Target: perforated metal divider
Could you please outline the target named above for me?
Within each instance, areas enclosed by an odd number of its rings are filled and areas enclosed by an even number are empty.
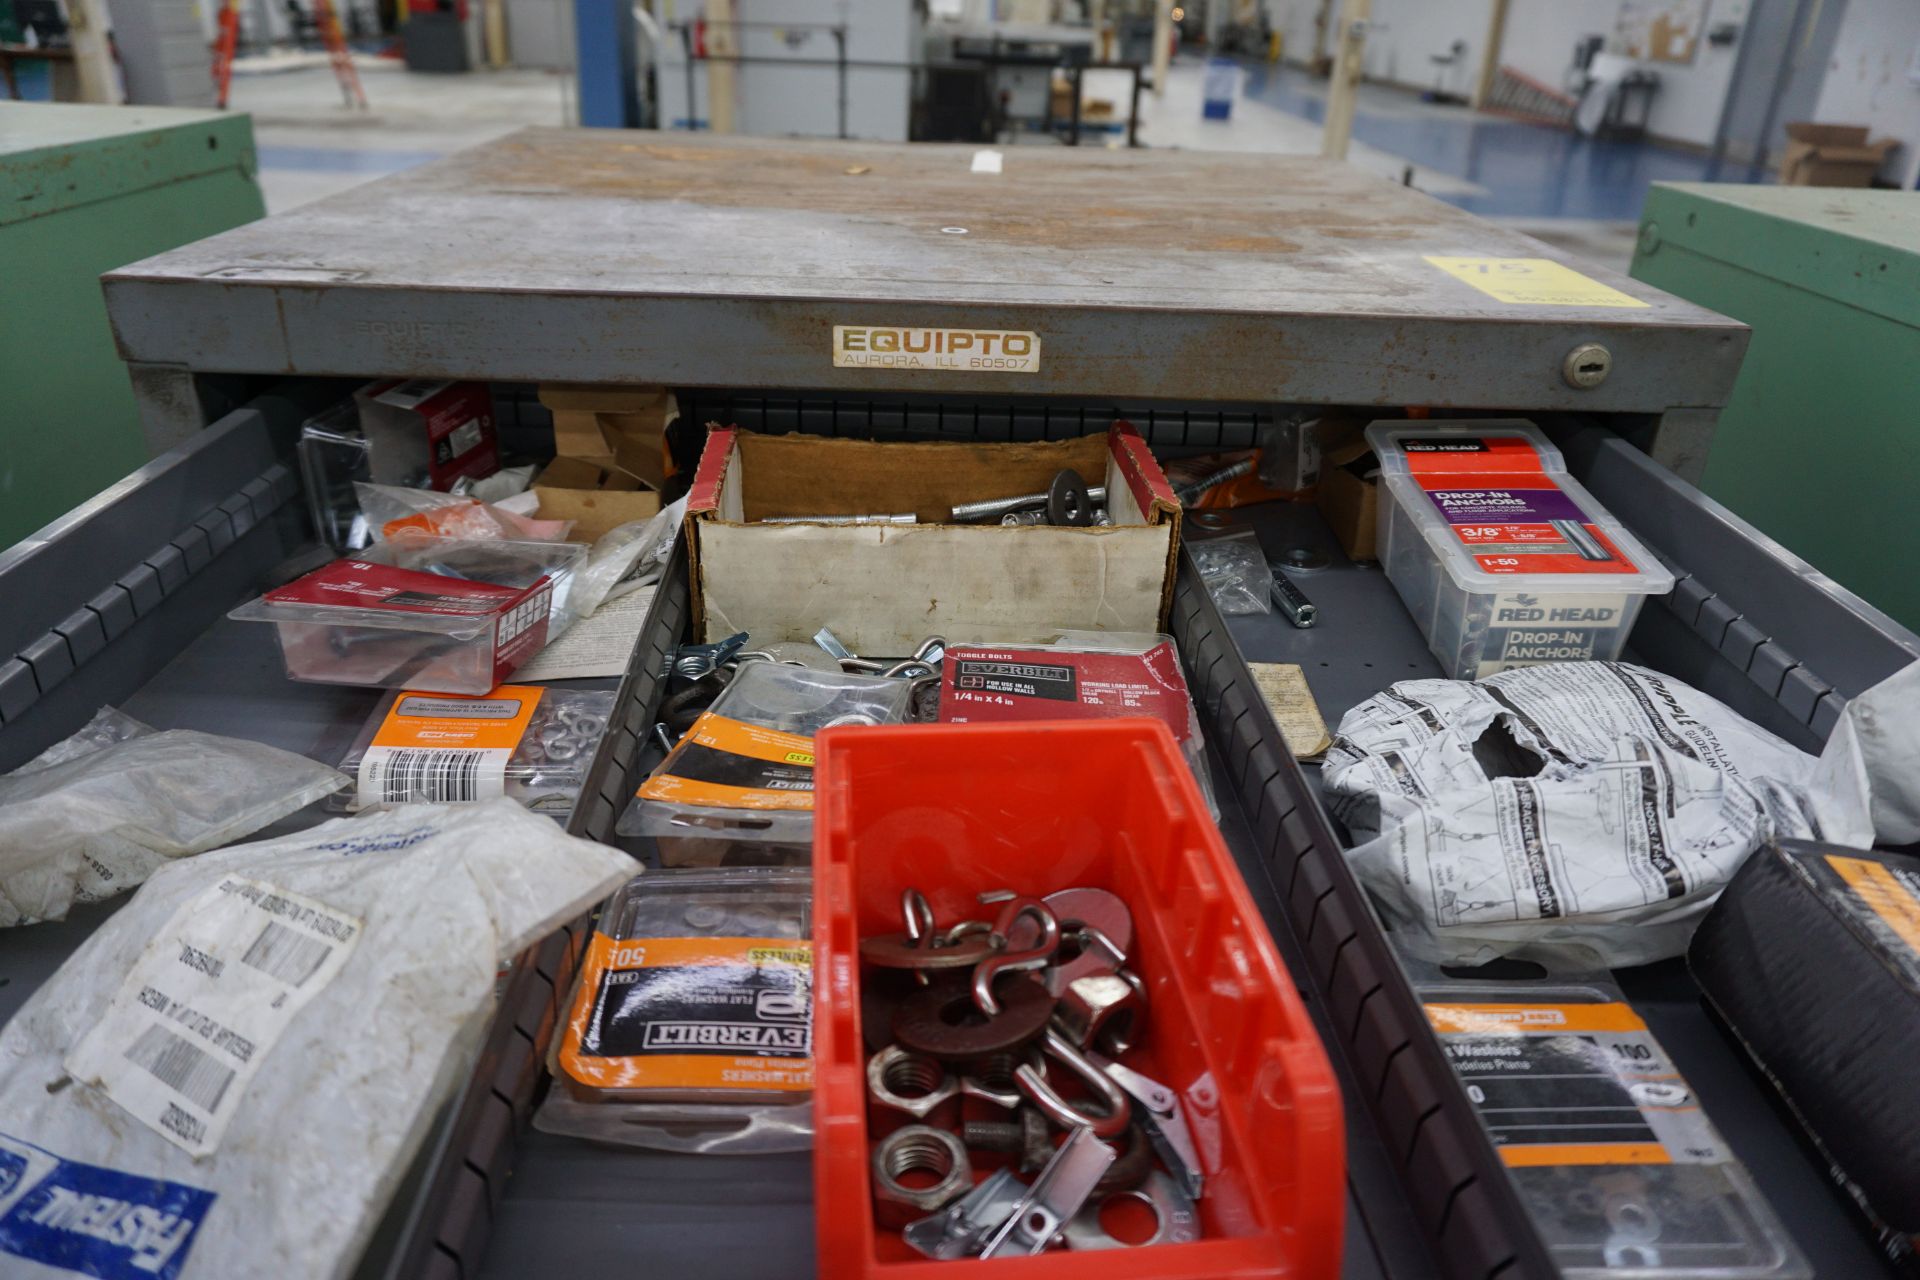
[[[1210,744],[1223,762],[1308,972],[1302,975],[1323,1001],[1321,1025],[1328,1049],[1343,1065],[1343,1087],[1359,1090],[1441,1271],[1450,1278],[1550,1279],[1558,1275],[1462,1089],[1345,861],[1341,848],[1214,605],[1184,551],[1170,619]]]
[[[385,1267],[361,1275],[456,1280],[477,1270],[511,1172],[515,1145],[532,1119],[546,1054],[591,926],[590,916],[571,922],[515,960],[503,981],[496,1014],[473,1072],[423,1162],[426,1181],[398,1228],[392,1254],[370,1247],[368,1259],[387,1257]],[[667,657],[686,630],[689,598],[686,556],[676,551],[650,606],[618,692],[607,738],[595,758],[568,833],[605,843],[617,843],[612,828],[638,781],[664,685]]]
[[[775,435],[789,432],[858,438],[1014,442],[1068,439],[1107,429],[1117,418],[1131,422],[1154,449],[1162,454],[1252,448],[1260,427],[1276,421],[1282,406],[1217,406],[1121,405],[1049,398],[971,399],[925,395],[774,395],[737,391],[691,389],[678,392],[681,421],[698,430],[711,421]]]

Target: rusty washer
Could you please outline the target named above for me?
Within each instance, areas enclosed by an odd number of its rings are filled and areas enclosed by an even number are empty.
[[[1022,973],[1003,982],[998,989],[1000,1013],[986,1016],[976,1008],[972,992],[964,985],[941,984],[911,994],[896,1007],[892,1022],[894,1037],[902,1047],[945,1061],[968,1061],[1019,1048],[1044,1033],[1056,1003],[1037,979]]]

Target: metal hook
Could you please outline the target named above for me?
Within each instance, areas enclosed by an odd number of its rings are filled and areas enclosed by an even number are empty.
[[[1014,924],[1023,917],[1032,919],[1041,929],[1040,939],[1033,947],[1018,951],[1001,951],[975,967],[972,983],[972,993],[976,1006],[990,1017],[997,1016],[1002,1010],[992,991],[993,980],[1002,972],[1038,969],[1045,966],[1057,951],[1060,933],[1058,921],[1046,904],[1037,898],[1019,897],[1007,901],[996,921],[991,935],[997,948],[1006,948],[1006,939]]]
[[[1030,1064],[1024,1063],[1015,1070],[1015,1077],[1023,1093],[1054,1122],[1066,1128],[1088,1128],[1098,1138],[1111,1138],[1123,1133],[1132,1120],[1132,1105],[1127,1095],[1111,1077],[1055,1029],[1050,1026],[1042,1038],[1045,1051],[1069,1069],[1091,1089],[1104,1113],[1090,1115],[1075,1108],[1060,1097]]]
[[[912,887],[902,891],[900,900],[906,935],[916,945],[925,940],[934,928],[935,918],[929,902],[922,892]]]

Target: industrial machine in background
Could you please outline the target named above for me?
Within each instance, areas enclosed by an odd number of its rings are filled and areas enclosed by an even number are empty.
[[[260,217],[264,212],[249,116],[188,109],[0,102],[0,333],[0,396],[4,396],[7,458],[0,472],[0,548],[12,543],[136,469],[147,457],[132,387],[116,350],[97,279],[102,272]]]
[[[1920,627],[1920,584],[1911,567],[1920,553],[1920,526],[1890,516],[1908,501],[1914,392],[1912,353],[1920,336],[1920,233],[1909,192],[1757,185],[1658,183],[1648,193],[1632,270],[1635,277],[1747,322],[1754,330],[1751,348],[1721,421],[1703,476],[1704,490],[1910,627]],[[1883,518],[1835,519],[1836,501]]]

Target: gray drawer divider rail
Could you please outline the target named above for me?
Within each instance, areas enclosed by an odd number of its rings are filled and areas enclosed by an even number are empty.
[[[1343,1087],[1359,1089],[1442,1273],[1454,1280],[1550,1280],[1558,1275],[1428,1022],[1342,854],[1338,841],[1185,550],[1173,600],[1172,624],[1210,744],[1223,760],[1309,974],[1303,975],[1324,1006],[1321,1029],[1330,1052],[1345,1060]]]

